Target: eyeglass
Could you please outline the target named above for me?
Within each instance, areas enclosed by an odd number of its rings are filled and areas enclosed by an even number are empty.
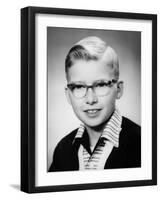
[[[74,97],[78,98],[82,98],[86,96],[87,92],[88,89],[90,88],[94,91],[97,96],[104,96],[108,94],[110,90],[111,87],[116,83],[117,83],[117,80],[113,79],[108,81],[104,80],[100,80],[95,82],[91,85],[87,85],[83,83],[71,83],[67,84],[67,86],[71,91],[74,96]]]

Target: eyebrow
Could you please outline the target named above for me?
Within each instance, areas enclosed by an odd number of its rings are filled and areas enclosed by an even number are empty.
[[[113,80],[113,78],[109,80],[105,79],[100,79],[93,81],[93,83],[92,84],[96,82],[107,82]],[[81,81],[77,81],[75,82],[71,82],[67,84],[86,84],[87,85],[85,82]]]

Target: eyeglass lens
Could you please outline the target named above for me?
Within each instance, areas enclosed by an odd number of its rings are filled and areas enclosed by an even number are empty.
[[[73,95],[77,98],[81,98],[85,97],[89,88],[90,88],[94,91],[97,96],[102,96],[107,95],[114,83],[118,82],[117,81],[113,79],[114,80],[108,81],[98,81],[92,84],[93,85],[88,85],[81,83],[77,83],[73,84],[75,83],[69,84],[67,85],[70,90],[72,91]]]

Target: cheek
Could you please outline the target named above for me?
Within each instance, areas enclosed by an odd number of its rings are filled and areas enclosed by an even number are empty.
[[[76,100],[71,97],[70,98],[71,105],[74,111],[76,112],[81,109],[81,106],[82,104],[80,100]]]
[[[115,90],[113,91],[109,94],[109,95],[105,97],[103,101],[105,105],[106,104],[111,104],[115,103],[116,97],[117,99],[117,94]]]

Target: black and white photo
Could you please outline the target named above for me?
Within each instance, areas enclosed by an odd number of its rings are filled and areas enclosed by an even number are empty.
[[[61,138],[65,127],[69,127],[76,122],[70,113],[65,101],[71,105],[76,116],[80,120],[80,125],[67,136],[67,133],[58,145],[53,156],[52,163],[48,171],[61,171],[105,169],[118,168],[141,167],[141,142],[140,111],[141,101],[140,97],[141,87],[141,62],[140,58],[141,48],[141,32],[120,31],[77,29],[71,29],[48,27],[48,106],[48,144],[51,150],[57,138]],[[121,101],[122,95],[126,95],[123,99],[126,103],[120,105],[122,112],[134,118],[134,122],[122,116],[120,109],[116,106],[117,101]],[[65,57],[64,55],[70,43],[74,43],[72,39],[79,38],[87,34],[87,36],[76,43],[71,48]],[[109,45],[98,36],[99,34],[108,41]],[[113,45],[116,48],[118,53],[112,48]],[[65,76],[67,80],[64,84],[64,77],[60,76]],[[124,73],[121,76],[121,71]]]

